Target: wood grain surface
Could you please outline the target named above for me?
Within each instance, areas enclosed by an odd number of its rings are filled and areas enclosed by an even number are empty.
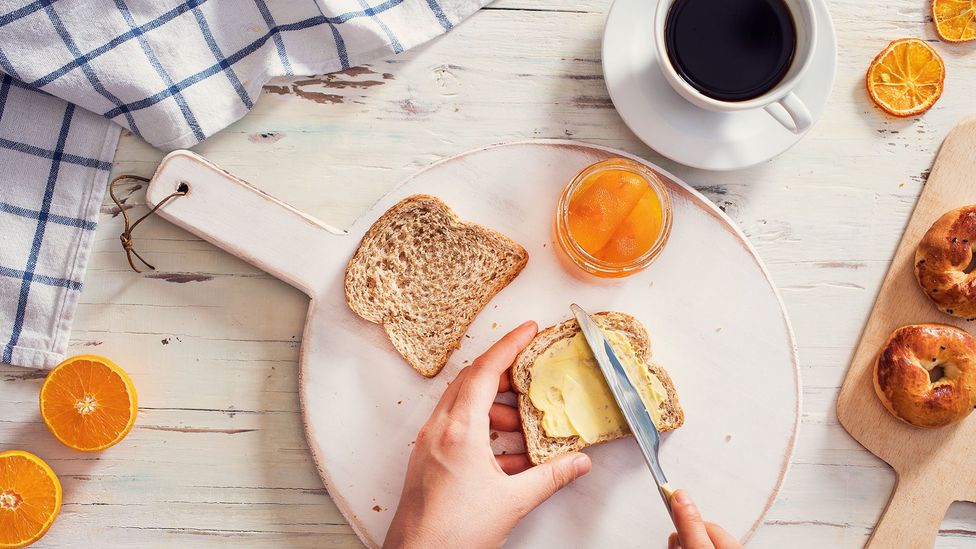
[[[838,416],[843,426],[868,449],[891,465],[898,474],[897,487],[885,513],[870,541],[870,547],[884,548],[897,546],[930,547],[938,532],[938,526],[949,505],[956,500],[976,501],[976,421],[969,419],[938,429],[921,429],[898,420],[886,410],[874,393],[873,374],[878,351],[893,330],[905,325],[932,322],[950,324],[972,331],[973,324],[940,311],[919,287],[914,275],[915,252],[919,242],[932,224],[947,211],[976,202],[976,187],[972,184],[976,171],[976,118],[971,118],[953,129],[942,145],[930,176],[909,222],[858,345],[838,400]]]
[[[428,163],[477,146],[532,137],[579,139],[630,151],[664,167],[709,196],[739,224],[764,259],[786,303],[798,339],[804,395],[800,437],[784,489],[750,544],[755,547],[861,547],[876,523],[895,485],[895,472],[850,437],[836,420],[836,398],[857,342],[940,143],[954,125],[975,111],[971,91],[976,88],[976,45],[938,43],[926,0],[828,1],[839,43],[837,80],[824,116],[798,145],[774,161],[747,170],[718,174],[685,168],[658,156],[632,136],[612,107],[602,79],[599,44],[609,0],[499,0],[441,39],[399,56],[336,75],[273,81],[247,117],[193,149],[265,190],[338,227],[346,227],[391,186]],[[267,546],[286,547],[361,547],[320,484],[303,437],[298,403],[297,358],[307,303],[301,293],[161,220],[149,219],[136,232],[136,246],[160,271],[139,275],[131,273],[118,246],[123,220],[107,197],[68,352],[106,354],[133,374],[142,406],[136,427],[124,443],[92,457],[63,449],[46,431],[36,409],[42,373],[0,365],[0,446],[30,450],[46,458],[65,484],[63,513],[39,547]],[[947,64],[946,91],[936,106],[922,117],[903,120],[886,117],[867,99],[863,79],[868,63],[892,39],[913,36],[930,40]],[[976,505],[956,502],[941,523],[937,547],[971,547],[976,541]],[[163,154],[133,136],[124,136],[112,172],[151,175]],[[123,185],[124,206],[137,215],[145,212],[142,184]],[[648,540],[647,546],[661,547],[665,540]]]

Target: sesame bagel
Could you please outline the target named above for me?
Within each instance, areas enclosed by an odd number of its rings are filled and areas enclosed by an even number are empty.
[[[948,425],[967,417],[976,405],[976,338],[956,327],[940,324],[921,324],[904,326],[894,331],[879,352],[874,371],[874,384],[877,394],[888,411],[901,420],[919,427],[933,428]]]
[[[971,267],[976,246],[976,205],[969,205],[945,213],[929,229],[921,240],[916,250],[914,271],[918,282],[924,292],[944,313],[976,321],[976,273]]]

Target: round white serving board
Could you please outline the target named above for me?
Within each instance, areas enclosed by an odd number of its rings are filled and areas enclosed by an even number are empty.
[[[457,372],[507,331],[527,319],[535,319],[542,328],[570,318],[569,303],[576,302],[589,311],[614,310],[635,315],[650,332],[654,356],[671,374],[687,417],[684,427],[664,436],[659,457],[672,486],[689,489],[705,515],[744,541],[755,530],[781,487],[796,438],[800,406],[798,365],[793,334],[781,301],[762,263],[744,236],[709,200],[652,164],[668,181],[675,212],[671,240],[659,259],[643,273],[613,283],[583,278],[564,266],[552,241],[551,219],[561,188],[585,165],[610,157],[629,154],[569,141],[530,141],[481,148],[434,164],[404,182],[341,235],[188,153],[175,153],[164,160],[149,190],[149,202],[156,203],[181,181],[189,182],[191,192],[160,209],[163,216],[305,291],[312,297],[303,342],[300,385],[308,442],[327,489],[361,538],[370,546],[380,546],[395,511],[413,441],[445,387]],[[524,245],[531,257],[524,271],[483,309],[443,371],[431,380],[418,375],[395,351],[380,327],[360,319],[345,304],[343,285],[344,268],[367,228],[396,201],[415,193],[433,194],[447,203],[461,218],[498,230]],[[566,488],[528,516],[509,537],[513,547],[659,547],[673,528],[633,438],[629,438],[586,449],[594,463],[592,472]],[[521,448],[519,435],[500,434],[494,444],[498,451]]]

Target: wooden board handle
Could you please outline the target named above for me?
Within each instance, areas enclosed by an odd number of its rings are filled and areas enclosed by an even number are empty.
[[[893,494],[866,547],[870,549],[886,549],[896,547],[916,549],[927,549],[933,547],[941,524],[952,501],[940,487],[941,482],[923,477],[899,478]]]
[[[147,190],[147,202],[153,207],[185,183],[189,192],[168,202],[157,211],[162,217],[312,296],[319,291],[319,268],[315,251],[346,232],[327,225],[303,213],[226,172],[202,157],[188,151],[174,151],[161,162]]]

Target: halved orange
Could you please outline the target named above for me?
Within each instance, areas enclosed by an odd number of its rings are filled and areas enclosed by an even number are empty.
[[[932,14],[938,34],[943,40],[951,42],[962,42],[976,39],[976,0],[932,0]]]
[[[47,377],[40,391],[40,410],[45,423],[54,436],[65,445],[76,450],[90,452],[106,449],[118,443],[131,431],[136,418],[138,407],[136,391],[129,376],[119,367],[107,358],[91,355],[82,355],[67,359],[52,370]]]
[[[47,464],[35,455],[22,451],[0,451],[0,548],[5,549],[26,547],[45,535],[53,523],[60,510],[62,501],[62,489],[58,478]]]
[[[924,41],[914,38],[894,40],[883,51],[878,54],[867,71],[866,83],[867,89],[872,99],[878,106],[894,116],[905,117],[916,115],[926,111],[934,105],[944,90],[945,68],[943,60],[935,50]]]

